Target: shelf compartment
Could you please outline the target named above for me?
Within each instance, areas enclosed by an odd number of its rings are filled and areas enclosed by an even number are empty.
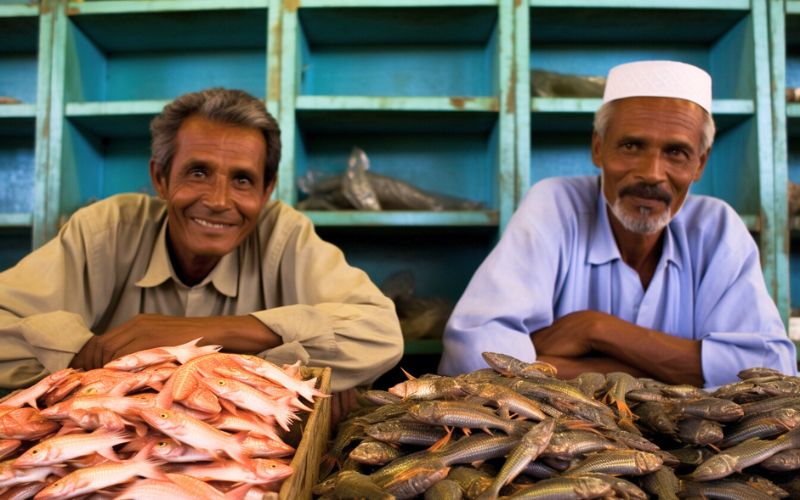
[[[5,119],[0,119],[0,180],[0,213],[30,213],[33,209],[35,159],[34,146],[34,118]]]
[[[131,13],[82,13],[78,10],[71,12],[67,22],[65,82],[66,102],[159,100],[170,99],[184,93],[215,86],[239,88],[261,98],[265,97],[267,72],[267,9],[226,9],[218,8],[212,10],[135,12]],[[82,12],[92,12],[91,8],[85,10],[86,3],[81,3]],[[118,2],[102,2],[108,6]]]
[[[39,18],[34,15],[23,15],[19,17],[4,17],[6,14],[10,16],[14,11],[6,10],[13,6],[5,6],[0,12],[0,97],[9,97],[15,99],[22,104],[35,104],[37,88],[37,61]],[[0,114],[6,105],[0,104]]]
[[[151,115],[114,115],[108,116],[71,117],[65,121],[62,154],[60,215],[70,215],[80,207],[98,199],[102,199],[121,192],[142,192],[153,194],[149,173],[150,141],[147,125]]]
[[[711,8],[709,2],[702,3],[706,8],[688,9],[662,8],[645,8],[641,2],[633,6],[625,5],[624,9],[604,7],[588,1],[583,9],[555,6],[556,2],[548,2],[543,7],[534,1],[529,13],[530,35],[529,68],[568,74],[605,76],[612,67],[622,63],[645,59],[672,59],[694,64],[708,71],[713,78],[714,96],[720,99],[753,99],[755,95],[754,56],[749,2],[717,2],[727,8]]]
[[[438,212],[424,211],[387,211],[373,212],[352,210],[348,211],[304,211],[306,215],[310,217],[316,226],[343,227],[359,226],[366,227],[380,227],[384,226],[405,227],[474,227],[485,226],[494,227],[498,225],[498,215],[496,211],[442,211]]]
[[[495,232],[482,228],[445,228],[421,227],[413,229],[388,227],[381,230],[369,227],[336,228],[323,226],[316,229],[322,238],[340,247],[346,256],[348,263],[365,271],[378,286],[394,273],[408,271],[412,273],[414,284],[414,295],[421,298],[440,298],[454,303],[459,299],[472,276],[495,244]]]
[[[481,112],[308,111],[297,110],[297,118],[294,180],[309,175],[321,177],[345,173],[351,149],[356,146],[364,150],[370,162],[370,171],[382,175],[389,176],[429,192],[462,198],[483,203],[484,210],[497,210],[498,170],[498,113]]]
[[[299,95],[428,96],[496,96],[498,89],[498,9],[496,3],[488,6],[414,6],[406,8],[368,7],[308,8],[304,2],[298,11],[299,91]]]

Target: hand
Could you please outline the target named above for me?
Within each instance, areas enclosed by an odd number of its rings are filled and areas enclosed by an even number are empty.
[[[576,358],[585,356],[594,351],[593,340],[600,338],[604,335],[613,335],[615,331],[621,331],[628,323],[614,316],[600,312],[587,310],[573,312],[556,320],[552,325],[532,333],[531,337],[538,356],[554,356],[568,358]]]
[[[70,366],[87,370],[101,367],[110,361],[124,355],[151,348],[179,345],[200,337],[204,338],[197,345],[221,344],[227,352],[248,353],[260,352],[280,344],[282,339],[256,319],[250,316],[223,316],[192,318],[167,316],[155,314],[140,314],[121,325],[89,340],[74,358]]]

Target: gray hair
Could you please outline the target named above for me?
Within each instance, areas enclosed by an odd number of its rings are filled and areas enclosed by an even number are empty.
[[[594,118],[594,130],[599,136],[601,140],[604,139],[607,128],[614,110],[616,101],[610,101],[603,104],[596,112]],[[701,153],[707,152],[711,147],[713,143],[716,131],[715,124],[712,116],[704,110],[704,118],[701,141],[700,145]]]
[[[224,124],[259,129],[266,140],[266,158],[264,169],[265,189],[272,181],[276,174],[281,154],[280,129],[275,119],[270,115],[261,101],[244,91],[217,87],[182,95],[165,106],[160,114],[150,122],[152,160],[157,164],[160,174],[168,179],[175,152],[177,132],[183,122],[191,116],[199,116],[208,120]]]

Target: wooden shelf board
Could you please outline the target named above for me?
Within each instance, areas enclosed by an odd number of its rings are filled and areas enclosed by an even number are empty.
[[[311,218],[315,225],[331,227],[384,226],[426,227],[449,226],[475,227],[480,226],[496,226],[498,222],[498,213],[494,211],[444,211],[440,212],[420,211],[384,211],[378,212],[356,211],[346,211],[305,211],[304,213]]]
[[[598,98],[576,98],[560,97],[556,98],[546,97],[533,97],[531,100],[531,108],[532,112],[578,113],[593,113],[602,105],[602,99]],[[715,99],[712,103],[712,108],[714,116],[721,115],[752,115],[754,112],[754,104],[752,100],[744,99]]]
[[[789,14],[800,14],[800,0],[786,0],[786,13]]]
[[[296,97],[296,110],[337,110],[360,111],[439,111],[468,112],[473,111],[494,112],[498,111],[499,101],[498,97],[464,97],[460,96],[440,97],[406,97],[384,96],[379,97],[369,96],[338,96],[305,95]]]
[[[36,112],[36,106],[33,104],[0,104],[0,119],[5,118],[35,118]]]
[[[529,0],[532,7],[609,8],[628,9],[632,8],[651,9],[701,9],[724,10],[748,10],[750,6],[750,0],[729,0],[725,1],[715,0]]]
[[[94,1],[90,2],[80,1],[69,1],[67,15],[134,13],[165,12],[174,11],[198,11],[267,8],[270,0],[227,0],[223,2],[210,2],[206,0],[169,0],[147,1],[125,0],[115,0],[111,1]]]
[[[15,213],[6,213],[0,212],[0,228],[31,228],[33,224],[33,214],[29,212]]]
[[[95,102],[77,102],[67,103],[65,113],[67,117],[82,116],[109,116],[132,115],[154,115],[160,113],[163,107],[170,101],[166,100],[148,100],[146,101],[117,101]]]
[[[439,7],[462,7],[485,6],[494,6],[498,5],[498,0],[303,0],[300,4],[300,8],[368,8],[372,7],[385,8]]]
[[[36,5],[29,5],[21,3],[20,4],[0,5],[0,18],[7,17],[21,17],[28,16],[33,17],[39,15],[39,7]]]
[[[800,103],[796,103],[792,102],[793,103],[787,103],[786,107],[787,117],[792,118],[800,118]]]

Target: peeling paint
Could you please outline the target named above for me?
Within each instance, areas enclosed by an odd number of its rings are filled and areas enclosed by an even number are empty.
[[[465,109],[466,103],[470,101],[474,101],[475,99],[471,97],[450,97],[449,100],[451,104],[454,108],[461,109]]]
[[[73,7],[69,7],[66,11],[66,15],[69,16],[77,15],[81,13],[81,11],[79,8]]]
[[[516,74],[517,72],[516,63],[512,63],[510,81],[508,91],[507,93],[506,108],[505,112],[511,114],[515,114],[516,104]]]
[[[268,100],[279,101],[281,94],[281,77],[280,64],[276,67],[271,67],[268,76],[268,83],[267,87],[268,91]],[[280,55],[282,52],[282,40],[281,36],[282,32],[282,22],[278,22],[271,28],[270,41],[271,46],[269,51],[273,54],[278,54],[277,60],[280,62]]]
[[[284,10],[288,12],[292,13],[296,12],[299,8],[300,6],[301,0],[284,0],[283,3]]]
[[[514,0],[514,7],[517,8],[521,6],[522,4],[522,0]]]

